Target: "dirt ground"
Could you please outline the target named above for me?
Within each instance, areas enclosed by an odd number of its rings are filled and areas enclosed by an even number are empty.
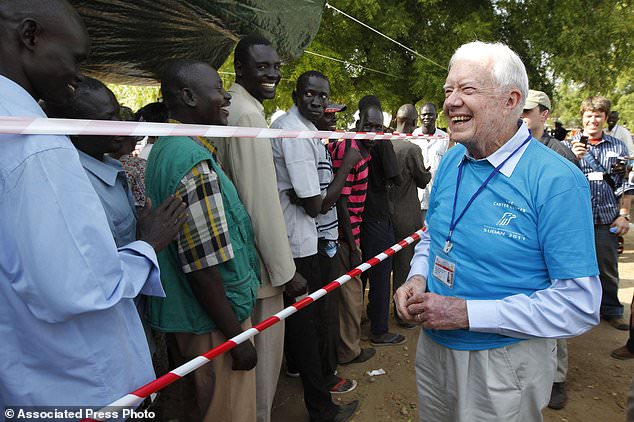
[[[549,409],[544,410],[544,419],[548,422],[620,422],[625,420],[625,401],[634,370],[634,361],[619,361],[608,356],[612,350],[624,344],[628,336],[628,332],[615,330],[605,322],[582,336],[569,340],[568,403],[563,410],[556,411]],[[394,324],[390,329],[407,336],[407,343],[399,346],[377,348],[377,355],[365,363],[349,366],[340,366],[339,375],[355,379],[360,383],[355,391],[341,396],[337,399],[346,402],[356,399],[361,401],[360,408],[352,420],[356,422],[417,421],[417,414],[414,363],[418,331],[401,329]],[[309,422],[304,406],[300,380],[289,378],[282,372],[272,415],[273,422]],[[626,308],[626,317],[629,317],[629,306],[634,290],[634,235],[627,235],[626,240],[626,250],[620,257],[619,267],[621,282],[619,296]],[[365,372],[381,368],[386,371],[386,375],[370,378]]]

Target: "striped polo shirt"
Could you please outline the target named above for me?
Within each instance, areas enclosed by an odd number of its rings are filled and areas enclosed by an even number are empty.
[[[348,200],[348,208],[353,237],[357,246],[359,245],[360,228],[367,190],[368,182],[368,164],[371,158],[369,154],[367,158],[362,158],[355,166],[348,175],[341,194],[347,196]],[[328,148],[331,154],[333,166],[336,173],[341,166],[344,154],[347,148],[351,147],[359,150],[360,148],[356,140],[349,139],[335,142],[329,144]],[[344,239],[340,228],[340,240]]]

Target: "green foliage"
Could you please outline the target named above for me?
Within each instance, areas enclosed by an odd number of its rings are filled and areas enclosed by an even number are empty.
[[[157,86],[138,86],[111,84],[106,84],[113,92],[121,105],[129,107],[135,112],[140,108],[149,103],[157,101],[160,97],[160,88]]]
[[[620,111],[622,123],[634,126],[634,6],[631,0],[474,0],[466,2],[447,0],[330,0],[331,4],[417,52],[425,58],[412,53],[329,8],[324,10],[319,32],[307,50],[343,61],[337,62],[307,53],[297,60],[283,66],[283,77],[274,100],[265,102],[265,110],[269,116],[277,109],[287,110],[292,104],[291,96],[295,81],[300,74],[311,69],[319,70],[331,79],[332,101],[348,105],[348,110],[340,120],[350,123],[359,99],[370,93],[381,98],[385,111],[394,114],[400,105],[407,103],[418,104],[428,101],[436,103],[441,111],[443,99],[442,89],[450,56],[458,46],[473,40],[500,41],[508,44],[519,54],[527,67],[531,88],[542,90],[550,95],[554,103],[553,115],[568,125],[577,125],[579,103],[588,95],[605,95],[613,101],[613,109]],[[117,87],[116,94],[126,104],[134,109],[157,98],[159,92],[154,88],[137,91],[137,87]],[[219,70],[226,88],[233,82],[233,59],[231,55]]]

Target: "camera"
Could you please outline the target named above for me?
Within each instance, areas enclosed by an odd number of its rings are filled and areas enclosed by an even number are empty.
[[[588,136],[582,135],[579,140],[584,146],[585,147],[587,148],[588,140],[589,139]]]
[[[622,176],[626,176],[627,174],[631,169],[631,167],[628,167],[629,161],[628,157],[617,157],[616,161],[612,164],[610,171],[611,174],[617,174]]]

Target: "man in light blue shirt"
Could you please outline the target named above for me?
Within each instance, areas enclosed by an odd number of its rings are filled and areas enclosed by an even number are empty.
[[[416,362],[420,420],[486,421],[542,421],[541,409],[548,403],[555,371],[556,339],[579,335],[597,324],[601,290],[595,256],[588,185],[578,168],[534,139],[519,118],[528,92],[528,80],[524,66],[518,56],[505,45],[474,42],[460,47],[451,59],[446,83],[444,108],[453,140],[461,144],[450,150],[442,160],[432,192],[426,220],[427,230],[416,250],[408,280],[396,293],[397,309],[402,318],[422,325]]]
[[[0,352],[0,415],[9,406],[103,406],[154,378],[149,352],[133,299],[137,294],[163,295],[154,248],[161,249],[171,240],[155,235],[117,249],[102,206],[82,167],[76,150],[66,136],[0,135],[0,240],[0,331],[4,340]],[[65,0],[19,0],[0,3],[0,116],[40,118],[46,117],[36,100],[66,101],[82,78],[77,72],[78,64],[88,53],[88,36],[79,16]]]

